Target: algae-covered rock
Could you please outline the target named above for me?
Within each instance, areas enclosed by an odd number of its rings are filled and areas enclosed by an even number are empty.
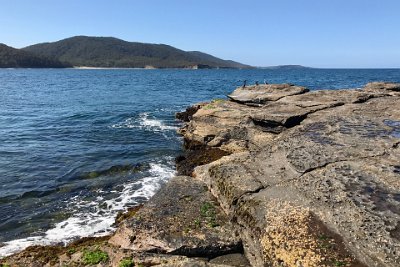
[[[144,252],[155,252],[160,253],[211,258],[231,252],[240,252],[242,249],[240,241],[231,225],[228,221],[226,216],[221,210],[218,203],[207,190],[205,184],[200,181],[188,176],[179,176],[174,178],[164,187],[142,208],[132,217],[128,219],[120,226],[115,235],[111,238],[110,243],[117,246],[127,249]]]

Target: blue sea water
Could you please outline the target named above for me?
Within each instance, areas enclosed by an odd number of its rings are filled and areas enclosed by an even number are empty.
[[[239,70],[126,70],[28,69],[1,69],[0,77],[0,257],[11,253],[33,244],[65,243],[79,237],[106,234],[114,229],[113,222],[118,212],[148,200],[175,172],[174,159],[181,151],[181,138],[175,133],[181,123],[174,119],[175,113],[194,103],[224,97],[245,80],[249,83],[262,82],[266,79],[269,83],[293,83],[315,89],[358,88],[371,81],[387,81],[400,82],[400,69],[303,69],[291,70],[269,69]]]

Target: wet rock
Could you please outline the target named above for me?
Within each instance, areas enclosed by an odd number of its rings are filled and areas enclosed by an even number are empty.
[[[201,181],[185,176],[179,176],[174,178],[164,187],[141,209],[137,212],[135,216],[125,221],[123,225],[119,227],[116,233],[110,240],[111,244],[127,249],[143,252],[150,252],[208,258],[214,257],[228,253],[239,252],[242,250],[241,243],[218,204]]]
[[[175,161],[176,163],[176,167],[178,175],[182,175],[191,176],[193,171],[196,166],[203,165],[210,163],[219,159],[224,156],[229,155],[229,153],[225,151],[218,148],[210,147],[206,146],[202,146],[193,151],[189,149],[185,151],[184,155],[178,156]]]
[[[124,212],[119,212],[115,220],[115,225],[118,225],[127,219],[135,216],[138,211],[143,207],[143,204],[128,208],[128,210]]]
[[[192,118],[192,116],[203,106],[207,104],[205,103],[201,103],[188,107],[185,111],[179,112],[177,112],[175,116],[176,118],[176,119],[180,120],[184,122],[189,122]]]

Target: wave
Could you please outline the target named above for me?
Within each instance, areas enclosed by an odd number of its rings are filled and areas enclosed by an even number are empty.
[[[119,129],[124,128],[137,128],[141,129],[155,132],[159,132],[171,130],[177,130],[179,126],[172,125],[168,125],[163,121],[150,116],[149,113],[144,112],[139,114],[138,118],[129,118],[125,120],[126,121],[120,123],[114,124],[110,127]]]
[[[98,195],[96,199],[89,201],[84,199],[78,195],[68,200],[67,208],[74,212],[72,216],[65,220],[57,224],[52,228],[40,235],[10,241],[0,244],[0,257],[4,257],[20,251],[29,246],[36,245],[66,244],[81,237],[96,236],[101,236],[106,235],[115,230],[114,225],[115,219],[118,213],[125,210],[129,207],[139,204],[147,200],[154,195],[165,182],[175,175],[175,171],[172,162],[166,163],[160,161],[149,164],[150,168],[146,173],[147,175],[141,179],[134,182],[127,183],[123,185],[123,189],[119,192],[115,191],[116,196],[107,200],[101,195],[102,191],[98,190]]]

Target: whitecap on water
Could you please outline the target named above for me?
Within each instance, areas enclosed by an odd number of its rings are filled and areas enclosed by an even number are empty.
[[[168,125],[163,121],[150,116],[149,113],[144,112],[139,114],[138,118],[129,118],[122,122],[115,124],[114,124],[110,127],[119,129],[122,128],[137,128],[155,132],[160,132],[170,130],[177,130],[179,126],[173,125]]]
[[[148,171],[148,175],[136,181],[124,184],[122,191],[119,192],[117,197],[106,200],[101,196],[102,191],[98,191],[99,195],[96,200],[91,201],[83,200],[79,195],[69,200],[69,207],[74,210],[74,215],[63,221],[58,223],[52,228],[46,231],[43,235],[39,235],[5,242],[0,247],[0,258],[22,250],[29,246],[36,245],[64,244],[81,237],[106,235],[116,229],[112,226],[119,211],[126,210],[129,206],[133,206],[147,200],[154,195],[167,180],[174,176],[175,172],[172,163],[167,164],[160,162],[149,163],[150,167]]]

